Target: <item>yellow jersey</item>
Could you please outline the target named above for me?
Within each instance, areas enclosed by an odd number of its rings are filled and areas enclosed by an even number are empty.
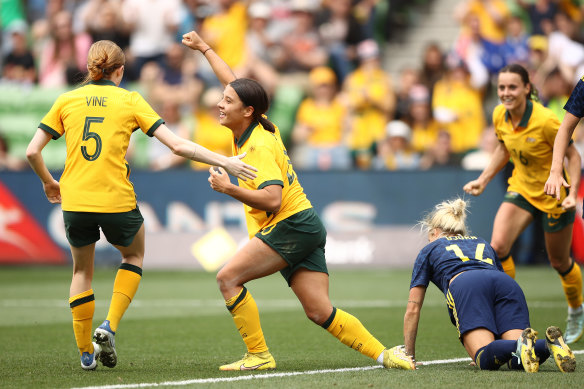
[[[548,196],[544,193],[544,186],[548,176],[552,160],[554,142],[560,123],[557,117],[552,111],[538,103],[528,99],[524,115],[515,129],[508,114],[503,105],[498,105],[493,112],[493,122],[498,140],[503,142],[514,162],[514,167],[512,175],[509,179],[508,191],[516,192],[522,195],[528,202],[541,211],[547,213],[558,214],[566,212],[561,206],[561,202],[557,202],[554,197]],[[562,188],[561,201],[567,196],[565,188]],[[568,175],[564,168],[565,179],[570,182]]]
[[[333,100],[330,104],[326,105],[317,104],[313,98],[307,98],[300,103],[296,118],[297,122],[307,126],[313,130],[308,139],[308,144],[315,147],[328,146],[336,146],[342,144],[343,134],[343,122],[345,115],[345,108],[338,99]]]
[[[110,80],[99,80],[65,93],[58,97],[50,110],[40,123],[39,128],[49,133],[56,139],[65,134],[67,154],[64,171],[60,179],[60,185],[62,200],[62,209],[66,211],[111,213],[126,212],[136,208],[136,197],[132,184],[129,179],[130,169],[125,157],[131,134],[139,128],[150,137],[164,121],[137,92],[130,92],[117,86]]]
[[[238,180],[239,186],[251,190],[258,190],[270,185],[282,185],[282,199],[279,211],[275,214],[254,208],[244,204],[248,233],[250,238],[263,229],[273,225],[299,212],[312,207],[299,182],[277,128],[275,134],[265,130],[262,125],[256,122],[251,124],[245,131],[239,139],[234,139],[233,148],[234,156],[246,152],[245,162],[257,168],[257,175],[255,179],[246,181]]]

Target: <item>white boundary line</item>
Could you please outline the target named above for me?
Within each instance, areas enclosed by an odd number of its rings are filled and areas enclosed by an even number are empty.
[[[71,389],[117,389],[142,388],[172,386],[182,386],[194,384],[202,384],[226,382],[246,381],[256,379],[265,379],[277,377],[285,377],[292,376],[350,372],[360,371],[364,371],[382,368],[381,364],[376,366],[371,366],[352,368],[329,369],[291,372],[256,374],[233,377],[226,377],[208,378],[177,381],[169,381],[158,383],[117,384],[117,385],[92,386],[73,388]],[[460,358],[427,361],[421,362],[421,366],[465,362],[471,362],[470,357]],[[583,354],[584,350],[575,350],[573,354]]]

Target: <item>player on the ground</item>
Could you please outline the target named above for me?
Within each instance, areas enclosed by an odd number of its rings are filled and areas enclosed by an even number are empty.
[[[528,372],[537,372],[540,365],[552,354],[559,369],[563,372],[575,371],[576,361],[573,353],[563,340],[561,330],[556,327],[548,327],[546,331],[546,341],[536,339],[537,332],[530,328],[529,313],[523,292],[517,283],[504,272],[493,248],[482,238],[468,235],[466,224],[466,202],[460,199],[440,203],[420,222],[428,235],[429,244],[422,249],[415,260],[406,312],[404,318],[404,334],[405,352],[415,359],[415,346],[421,310],[429,282],[434,283],[445,295],[450,316],[459,333],[459,338],[468,354],[481,370],[496,370],[506,363],[512,369],[523,369]]]
[[[164,122],[140,95],[118,87],[124,74],[125,57],[121,49],[112,41],[97,41],[90,47],[87,60],[88,75],[84,86],[61,95],[41,122],[27,149],[27,157],[33,169],[42,181],[45,193],[50,203],[61,203],[66,233],[73,259],[73,272],[69,302],[73,318],[73,327],[83,369],[95,370],[98,358],[106,367],[114,367],[117,363],[114,336],[120,321],[136,292],[141,279],[145,245],[143,218],[138,207],[133,185],[129,179],[130,169],[125,157],[131,134],[139,127],[147,136],[154,136],[179,156],[221,167],[241,179],[255,178],[254,168],[241,161],[243,155],[227,158],[177,136],[165,126]],[[114,282],[113,293],[107,318],[94,332],[96,343],[92,343],[91,334],[95,304],[92,284],[94,265],[95,242],[100,239],[100,227],[108,241],[122,253],[122,262]],[[65,134],[67,153],[64,171],[59,181],[55,180],[45,165],[41,152],[51,139],[56,139]]]

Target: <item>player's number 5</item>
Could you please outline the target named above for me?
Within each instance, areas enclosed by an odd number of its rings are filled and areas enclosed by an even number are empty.
[[[476,248],[475,255],[474,259],[493,265],[493,260],[490,258],[483,258],[483,256],[485,245],[484,243],[479,243]],[[470,260],[470,258],[464,255],[464,254],[459,246],[455,244],[451,244],[453,245],[446,246],[445,249],[451,251],[464,262]]]
[[[89,161],[93,161],[97,159],[101,153],[102,145],[102,141],[100,137],[97,133],[90,131],[90,128],[93,123],[101,123],[104,121],[104,117],[86,117],[84,127],[82,140],[85,141],[92,139],[95,141],[95,150],[93,154],[89,154],[85,145],[81,146],[81,152],[84,158]]]

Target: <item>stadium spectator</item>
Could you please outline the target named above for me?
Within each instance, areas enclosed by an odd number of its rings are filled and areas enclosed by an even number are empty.
[[[149,168],[154,171],[166,170],[185,166],[185,160],[182,156],[174,154],[162,142],[149,142],[148,147],[148,152]],[[180,138],[188,139],[191,137],[189,129],[185,123],[181,116],[181,105],[175,101],[168,99],[162,103],[161,116],[164,120],[167,128]]]
[[[96,369],[98,358],[103,365],[112,368],[118,363],[114,339],[120,321],[136,292],[141,279],[144,254],[144,233],[143,218],[137,206],[133,185],[128,178],[130,171],[125,156],[131,134],[139,127],[148,136],[154,136],[176,154],[187,158],[224,166],[232,175],[255,178],[250,166],[241,161],[242,156],[227,158],[177,136],[165,126],[163,121],[138,93],[118,88],[124,73],[125,58],[121,48],[110,41],[98,41],[91,46],[87,59],[88,74],[85,85],[60,96],[41,122],[26,151],[28,161],[42,182],[45,194],[51,203],[61,203],[66,230],[73,260],[73,277],[71,282],[69,303],[71,308],[75,338],[79,350],[82,368],[86,370]],[[95,244],[100,237],[100,227],[107,240],[122,253],[122,263],[116,276],[110,308],[106,319],[94,332],[96,343],[91,341],[91,332],[95,306],[95,300],[92,286]],[[67,157],[64,171],[59,181],[55,180],[45,165],[42,151],[51,139],[57,139],[66,132]]]
[[[374,156],[375,148],[375,143],[385,137],[385,124],[393,118],[396,100],[391,79],[381,66],[379,48],[376,42],[372,40],[365,40],[358,45],[359,67],[348,75],[343,86],[344,98],[348,108],[349,131],[348,143],[355,166],[361,169],[368,169]]]
[[[412,132],[408,124],[399,120],[393,120],[388,123],[386,127],[386,136],[377,145],[377,152],[371,167],[380,170],[415,170],[419,168],[420,162],[420,155],[412,148],[411,143]]]
[[[49,22],[51,36],[44,46],[39,61],[39,84],[44,87],[63,87],[67,85],[72,85],[81,81],[86,71],[86,59],[89,48],[91,44],[91,37],[85,33],[74,34],[72,27],[72,17],[70,12],[66,11],[59,11],[55,15]]]
[[[471,30],[474,28],[469,23],[478,23],[479,35],[488,41],[499,44],[503,43],[505,39],[505,29],[507,19],[510,15],[510,11],[504,0],[462,0],[457,6],[454,11],[454,17],[461,25],[461,30],[459,40],[463,41],[469,39],[472,34]]]
[[[565,12],[558,12],[554,18],[556,29],[547,36],[548,40],[548,50],[546,59],[538,70],[538,76],[540,80],[544,80],[547,74],[556,67],[560,70],[564,78],[572,84],[576,84],[584,72],[584,45],[574,40],[579,27]]]
[[[435,143],[425,151],[420,160],[420,168],[424,170],[440,168],[445,168],[460,167],[461,155],[453,152],[452,143],[452,138],[450,134],[446,129],[439,127]]]
[[[328,170],[348,169],[351,165],[348,149],[344,142],[346,134],[346,110],[340,100],[338,93],[337,81],[334,71],[327,67],[317,67],[310,71],[309,75],[310,81],[310,95],[301,102],[296,117],[296,122],[292,132],[293,149],[291,154],[294,165],[301,169]]]
[[[412,130],[412,146],[418,153],[424,153],[429,150],[435,145],[438,138],[438,134],[440,129],[440,124],[433,118],[432,113],[429,91],[424,85],[419,84],[413,86],[410,90],[409,97],[410,103],[409,110],[405,119],[409,124]]]
[[[109,40],[115,43],[125,51],[129,45],[129,32],[122,14],[122,1],[118,0],[89,0],[79,11],[83,26],[83,30],[91,36],[93,42],[101,40]]]
[[[533,1],[521,0],[517,0],[517,3],[527,12],[529,24],[531,28],[530,35],[540,35],[547,36],[554,30],[554,17],[559,11],[558,2],[554,0],[537,0]]]
[[[420,76],[420,82],[427,87],[430,92],[430,96],[432,96],[434,87],[437,82],[444,77],[444,75],[447,69],[446,67],[445,56],[442,50],[437,42],[429,42],[424,49],[422,54]]]
[[[478,150],[475,150],[468,153],[462,158],[461,163],[462,168],[466,170],[483,170],[487,167],[491,160],[495,149],[497,145],[498,140],[493,127],[489,126],[482,132]]]
[[[275,54],[274,60],[274,64],[277,70],[289,79],[292,77],[295,83],[301,82],[305,88],[308,84],[308,79],[305,74],[311,69],[318,66],[324,66],[328,60],[328,53],[322,43],[314,22],[314,14],[317,9],[317,4],[309,0],[293,0],[291,3],[291,30],[286,32],[282,37],[279,43],[278,50]]]
[[[145,63],[153,61],[163,66],[165,54],[174,39],[180,20],[180,4],[178,0],[149,0],[145,2],[141,0],[123,0],[122,9],[123,18],[130,33],[129,59],[130,77],[139,77]]]
[[[526,66],[529,62],[529,43],[528,36],[525,31],[523,20],[518,15],[513,15],[508,18],[506,29],[507,33],[505,42],[503,46],[503,56],[504,54],[505,65],[513,63],[518,63]]]
[[[249,161],[258,164],[259,170],[257,179],[233,185],[224,171],[211,168],[209,180],[212,189],[229,195],[244,204],[250,239],[217,274],[218,285],[236,326],[246,345],[247,351],[242,359],[232,363],[220,366],[219,370],[267,370],[276,368],[276,363],[267,346],[261,327],[257,303],[244,285],[248,282],[280,271],[303,306],[306,314],[312,321],[324,328],[344,344],[375,360],[387,368],[415,369],[414,363],[396,348],[388,350],[353,316],[332,306],[328,293],[329,282],[324,251],[326,240],[326,230],[304,193],[288,157],[277,128],[264,115],[268,108],[268,96],[259,83],[249,79],[237,79],[227,64],[194,31],[184,36],[183,43],[192,49],[201,52],[209,62],[217,77],[224,86],[223,98],[218,105],[221,112],[218,120],[233,132],[234,140],[233,150],[248,152]]]
[[[221,125],[218,120],[220,113],[219,107],[216,105],[222,100],[222,92],[220,88],[213,87],[206,90],[202,95],[200,104],[196,108],[193,115],[194,121],[193,141],[208,149],[225,156],[232,155],[233,134],[227,127]],[[207,170],[210,165],[194,161],[190,163],[194,170]]]
[[[565,113],[564,107],[570,95],[573,85],[564,78],[559,69],[556,68],[551,71],[544,80],[543,87],[541,90],[541,99],[544,106],[545,106],[554,112],[560,121],[563,120]]]
[[[532,221],[542,224],[549,262],[559,275],[569,307],[569,319],[565,333],[567,343],[571,343],[579,338],[584,330],[584,312],[582,308],[582,277],[580,268],[570,256],[570,249],[580,175],[581,157],[572,144],[566,153],[568,162],[563,171],[571,185],[568,191],[563,190],[557,199],[544,194],[545,179],[552,163],[552,146],[560,123],[554,113],[532,99],[534,91],[525,68],[515,63],[502,69],[498,78],[498,95],[501,102],[493,111],[493,122],[499,142],[489,164],[476,179],[463,186],[464,191],[478,197],[494,177],[512,157],[514,165],[507,192],[494,220],[491,243],[502,263],[503,268],[509,276],[515,277],[515,265],[510,253],[513,243]],[[573,312],[580,312],[575,317]]]
[[[8,28],[11,38],[11,50],[4,56],[2,66],[2,75],[3,81],[26,85],[32,85],[36,80],[36,74],[35,61],[32,52],[28,47],[27,40],[27,27],[23,24],[18,24]]]
[[[530,328],[529,312],[524,294],[517,282],[503,272],[496,253],[484,239],[469,234],[466,224],[467,203],[460,199],[439,203],[420,223],[427,234],[429,243],[419,253],[414,263],[403,329],[406,355],[416,358],[415,346],[420,316],[428,285],[433,282],[445,296],[451,321],[457,327],[459,339],[474,362],[481,370],[497,370],[507,363],[510,369],[518,370],[522,369],[529,373],[538,372],[540,364],[544,363],[552,354],[558,368],[563,372],[573,372],[577,366],[574,354],[566,344],[558,327],[547,327],[545,340],[537,340],[537,332]]]
[[[14,156],[9,152],[9,143],[4,135],[0,131],[0,171],[4,170],[19,171],[24,169],[27,165],[25,161]]]
[[[396,105],[394,118],[397,120],[406,120],[409,113],[411,102],[411,89],[419,85],[423,88],[425,87],[420,84],[420,76],[417,68],[407,66],[400,70],[396,94]]]
[[[474,75],[471,71],[469,65],[456,55],[451,53],[448,59],[448,69],[443,78],[436,83],[432,98],[432,105],[433,117],[451,135],[452,151],[458,154],[462,154],[471,150],[478,146],[480,135],[485,126],[485,121],[481,89],[485,85],[480,81],[474,80]]]
[[[328,52],[329,60],[341,84],[347,75],[353,70],[357,61],[357,45],[367,37],[364,32],[364,28],[355,15],[356,14],[351,0],[324,0],[322,6],[322,12],[318,13],[317,20],[318,30],[322,41]]]

